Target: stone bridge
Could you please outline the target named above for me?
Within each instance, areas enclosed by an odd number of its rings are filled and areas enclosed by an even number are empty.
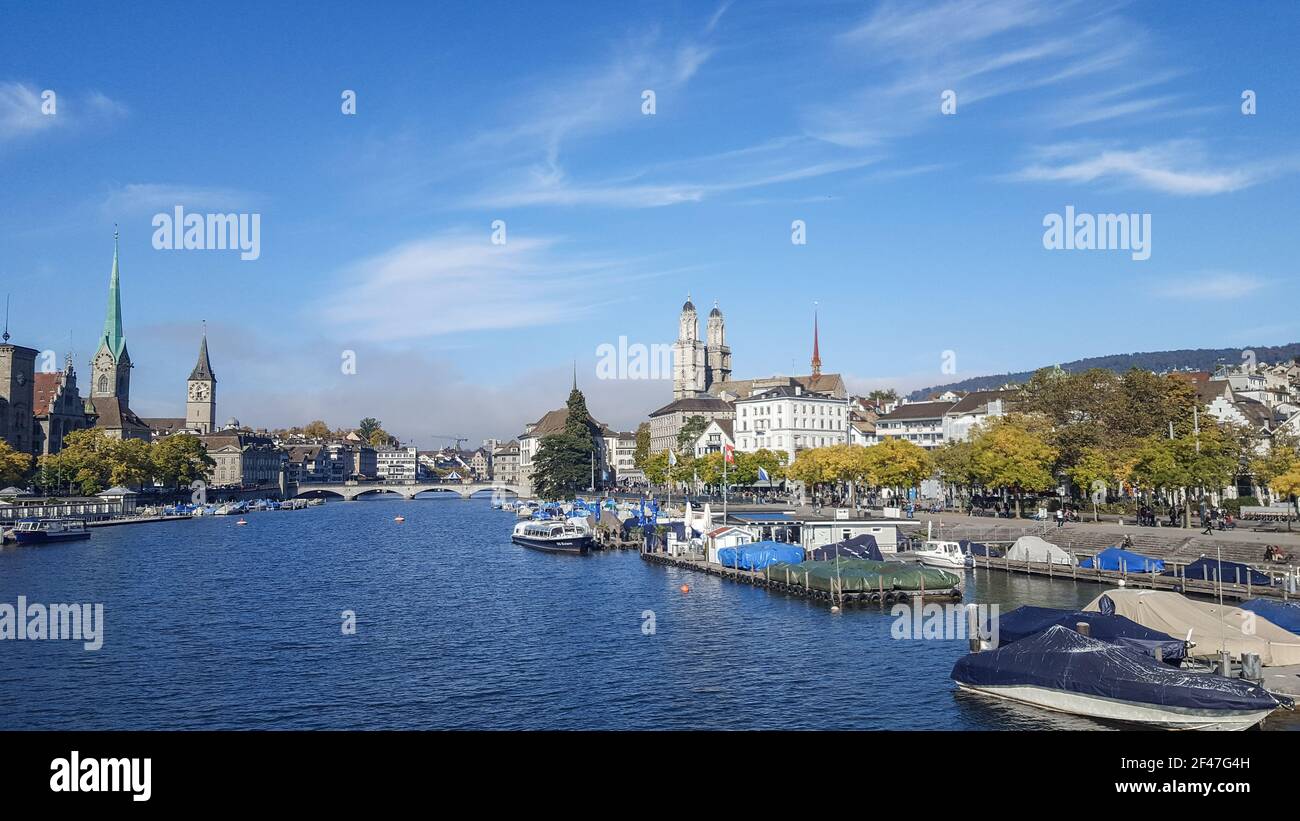
[[[429,482],[409,484],[376,482],[359,482],[342,484],[322,483],[306,483],[298,485],[296,497],[336,496],[350,502],[362,496],[376,494],[396,494],[410,500],[422,493],[432,493],[455,494],[464,499],[468,499],[479,493],[508,494],[516,497],[520,495],[519,487],[511,484],[438,482]]]

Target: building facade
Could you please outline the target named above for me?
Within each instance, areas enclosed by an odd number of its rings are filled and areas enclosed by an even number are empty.
[[[202,338],[197,362],[187,381],[186,420],[187,427],[200,433],[210,433],[215,429],[216,407],[216,379],[209,360],[208,347],[205,330]]]
[[[733,404],[717,397],[705,396],[694,396],[675,400],[667,405],[652,412],[649,417],[650,435],[650,453],[657,453],[670,449],[677,450],[679,433],[690,418],[696,416],[709,420],[720,418],[735,418],[735,408]]]
[[[34,420],[35,370],[35,361],[39,352],[33,349],[11,344],[6,329],[0,349],[0,438],[18,453],[33,454],[38,453],[37,428]]]
[[[416,481],[418,473],[418,450],[414,445],[405,447],[381,447],[375,449],[376,475],[386,481]]]
[[[763,449],[786,452],[788,464],[800,450],[848,443],[849,401],[826,394],[804,392],[801,386],[776,388],[735,402],[734,440],[737,450],[750,453]]]
[[[85,414],[84,401],[80,395],[72,359],[70,354],[62,371],[53,373],[36,373],[35,378],[35,418],[39,440],[37,449],[40,454],[53,454],[61,450],[65,436],[73,431],[92,427],[92,419]]]

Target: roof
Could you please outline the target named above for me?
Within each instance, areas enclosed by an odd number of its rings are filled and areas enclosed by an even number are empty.
[[[946,411],[946,413],[973,413],[985,409],[990,402],[1010,399],[1016,395],[1016,390],[986,390],[984,391],[974,391],[965,395]]]
[[[550,411],[543,415],[534,425],[532,430],[525,435],[539,438],[549,435],[563,432],[568,418],[568,407]],[[603,435],[613,435],[612,431],[605,425],[592,417],[593,423]]]
[[[798,521],[788,514],[775,512],[771,513],[759,513],[733,513],[729,515],[729,518],[744,522],[792,522]]]
[[[121,308],[119,268],[118,237],[115,231],[114,242],[114,252],[111,272],[109,297],[103,335],[100,342],[107,346],[115,359],[121,359],[125,346]]]
[[[917,402],[900,405],[891,412],[880,416],[877,422],[913,419],[940,418],[958,403],[942,401],[940,402]]]
[[[705,395],[701,396],[678,399],[650,413],[651,418],[677,412],[709,412],[713,413],[734,412],[734,407],[731,403],[717,397]]]
[[[173,433],[187,429],[187,422],[185,418],[141,418],[141,421],[149,427],[151,431],[165,433]]]
[[[737,400],[738,402],[781,397],[793,397],[813,399],[835,400],[836,397],[823,393],[806,390],[801,386],[782,385],[751,394],[749,397]]]
[[[189,377],[190,381],[200,380],[217,381],[211,367],[209,359],[207,342],[205,333],[202,338],[198,359],[195,367]]]
[[[1249,423],[1257,427],[1273,427],[1283,421],[1274,409],[1258,401],[1240,396],[1233,404],[1239,410]]]
[[[88,401],[92,406],[97,416],[95,427],[102,429],[120,429],[126,431],[134,431],[144,433],[150,430],[149,426],[134,413],[126,404],[116,397],[92,397]]]
[[[783,384],[798,384],[806,391],[829,394],[836,398],[847,398],[847,392],[842,376],[837,373],[824,373],[817,376],[809,375],[784,377],[780,376],[743,380],[733,380],[715,383],[709,387],[709,393],[716,396],[727,392],[739,397],[746,397],[755,392],[759,392]]]

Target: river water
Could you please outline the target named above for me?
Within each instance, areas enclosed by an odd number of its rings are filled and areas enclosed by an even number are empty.
[[[448,728],[539,729],[844,728],[871,729],[1106,729],[1105,725],[956,692],[948,673],[966,649],[964,640],[893,640],[889,612],[876,608],[831,614],[825,606],[683,570],[650,565],[630,551],[572,557],[543,554],[510,544],[514,514],[492,510],[488,501],[436,498],[411,500],[372,499],[293,511],[248,513],[243,527],[232,516],[96,529],[90,541],[0,550],[0,602],[103,603],[103,648],[93,652],[72,641],[0,641],[0,729],[409,729]],[[966,601],[1072,607],[1096,597],[1099,586],[978,571],[968,574]],[[1300,729],[1294,713],[1269,719],[1270,729]],[[355,613],[355,634],[343,633],[344,610]]]

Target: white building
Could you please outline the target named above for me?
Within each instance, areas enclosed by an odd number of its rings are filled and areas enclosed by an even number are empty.
[[[1003,390],[974,391],[961,398],[946,411],[942,419],[942,442],[951,441],[964,441],[970,438],[971,429],[989,418],[1007,414],[1007,404],[1014,391]]]
[[[878,440],[891,439],[905,439],[928,449],[934,449],[944,442],[944,416],[958,403],[945,401],[901,403],[892,410],[878,418],[876,424],[876,436]]]
[[[798,450],[848,443],[848,399],[824,394],[807,392],[799,385],[772,389],[735,402],[734,438],[737,451],[754,452],[763,449],[786,452],[788,462],[792,463]]]
[[[411,446],[406,447],[385,447],[377,448],[375,452],[376,464],[376,475],[381,479],[388,481],[416,481],[419,462],[418,448]]]
[[[693,453],[696,458],[700,458],[715,452],[722,452],[727,445],[735,447],[734,432],[734,419],[714,418],[693,444]]]

